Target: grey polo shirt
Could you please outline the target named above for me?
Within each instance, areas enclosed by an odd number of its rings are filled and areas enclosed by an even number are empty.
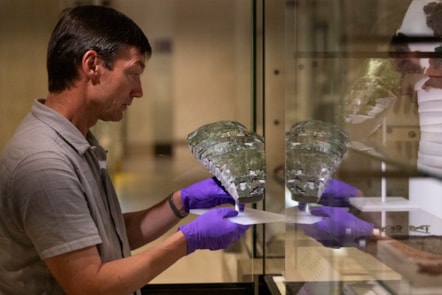
[[[64,294],[44,264],[43,259],[93,245],[97,245],[102,261],[105,262],[129,256],[130,252],[123,218],[116,194],[106,169],[106,153],[98,144],[93,135],[89,133],[86,139],[75,126],[62,116],[44,105],[41,100],[36,100],[30,113],[26,116],[5,148],[0,163],[0,294]]]

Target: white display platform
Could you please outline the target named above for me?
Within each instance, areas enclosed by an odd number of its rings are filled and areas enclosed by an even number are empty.
[[[383,211],[408,211],[417,209],[421,209],[419,205],[408,200],[402,197],[388,197],[384,200],[380,197],[356,197],[349,200],[350,204],[355,207],[364,212]]]
[[[239,212],[238,216],[227,218],[231,221],[239,224],[248,225],[267,223],[276,223],[274,222],[285,223],[310,224],[315,223],[320,221],[324,218],[319,216],[314,216],[309,213],[303,212],[296,207],[286,209],[286,214],[275,213],[246,207],[243,212]],[[201,215],[207,212],[212,209],[191,209],[190,214]]]

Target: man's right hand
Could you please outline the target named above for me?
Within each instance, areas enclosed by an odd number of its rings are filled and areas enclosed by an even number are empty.
[[[182,189],[181,189],[180,193],[185,212],[188,213],[190,209],[212,208],[213,207],[224,204],[230,204],[235,205],[235,201],[232,196],[230,196],[215,177],[202,180]]]

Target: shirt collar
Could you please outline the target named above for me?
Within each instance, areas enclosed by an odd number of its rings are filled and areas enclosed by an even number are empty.
[[[71,145],[78,153],[82,154],[88,150],[91,146],[91,142],[94,145],[98,143],[93,134],[89,131],[86,139],[77,127],[76,127],[68,120],[60,114],[48,107],[44,103],[45,99],[36,99],[32,107],[32,114],[38,119],[44,123],[57,132],[61,138]]]

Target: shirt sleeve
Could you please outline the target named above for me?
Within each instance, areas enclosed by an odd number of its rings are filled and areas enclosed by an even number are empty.
[[[101,243],[101,239],[97,228],[91,215],[81,182],[74,165],[54,152],[46,152],[26,159],[18,166],[12,175],[10,186],[10,204],[11,214],[18,228],[24,231],[39,254],[41,259],[47,258]]]

